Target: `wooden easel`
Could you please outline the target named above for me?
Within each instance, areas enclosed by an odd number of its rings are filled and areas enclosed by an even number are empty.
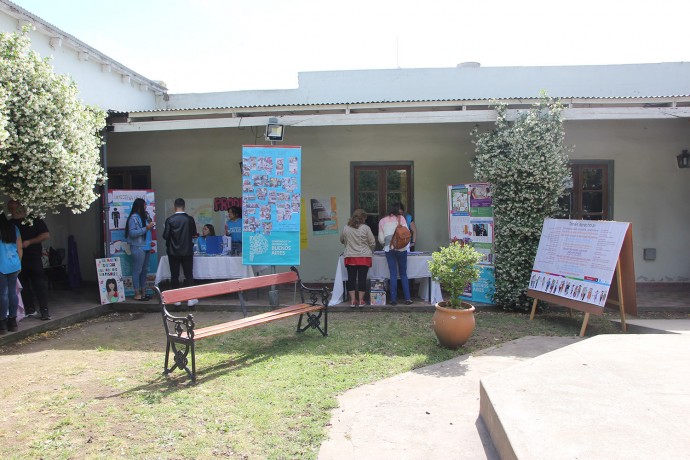
[[[603,308],[589,303],[563,297],[539,291],[528,289],[527,295],[534,298],[530,316],[530,321],[534,319],[538,300],[542,300],[569,308],[571,317],[573,309],[583,311],[585,315],[580,332],[580,337],[584,337],[590,314],[603,314],[604,308],[617,308],[620,313],[622,331],[627,333],[626,313],[637,316],[636,285],[634,271],[634,259],[632,247],[632,224],[629,223],[617,261],[610,288]]]

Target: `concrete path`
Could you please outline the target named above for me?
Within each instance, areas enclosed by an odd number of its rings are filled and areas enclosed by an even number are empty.
[[[350,390],[339,398],[339,407],[333,412],[328,440],[320,447],[319,460],[348,459],[426,459],[498,459],[497,455],[485,426],[479,416],[479,380],[485,376],[550,351],[575,343],[581,339],[573,337],[525,337],[473,355],[465,355],[443,362]]]

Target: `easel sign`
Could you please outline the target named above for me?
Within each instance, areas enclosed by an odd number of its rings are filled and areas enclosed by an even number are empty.
[[[551,219],[545,219],[540,240],[531,275],[527,295],[534,298],[530,319],[534,317],[538,299],[585,312],[585,318],[579,335],[583,337],[590,314],[602,314],[605,307],[615,308],[620,311],[622,328],[626,332],[625,314],[637,315],[636,295],[632,243],[632,224],[623,222]]]
[[[97,274],[101,304],[121,302],[125,302],[125,292],[122,277],[122,273],[119,257],[96,259]]]

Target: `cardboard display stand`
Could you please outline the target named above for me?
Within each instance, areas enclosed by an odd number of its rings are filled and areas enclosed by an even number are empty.
[[[534,298],[530,319],[534,318],[538,299],[586,313],[579,336],[584,336],[590,314],[602,314],[604,308],[615,308],[620,312],[622,329],[626,332],[625,314],[637,315],[637,305],[632,243],[632,225],[628,223],[601,221],[574,221],[554,219],[546,219],[543,228],[527,295]]]

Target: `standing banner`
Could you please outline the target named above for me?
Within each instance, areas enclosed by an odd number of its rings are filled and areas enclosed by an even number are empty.
[[[242,260],[244,265],[278,265],[287,266],[300,264],[301,161],[301,147],[297,146],[242,146],[243,209]]]
[[[119,257],[96,259],[97,275],[99,290],[101,304],[121,302],[125,302],[125,291],[123,283],[122,274]]]
[[[493,303],[495,278],[493,237],[494,231],[493,210],[490,183],[469,183],[463,184],[449,185],[447,189],[448,207],[448,220],[449,240],[453,242],[457,241],[470,245],[484,256],[479,263],[480,277],[476,282],[468,284],[461,297],[479,303]]]
[[[147,221],[155,221],[156,215],[155,199],[153,190],[119,190],[109,189],[108,194],[108,235],[107,256],[120,258],[121,271],[125,295],[134,295],[132,276],[131,251],[125,237],[125,228],[134,200],[138,198],[144,199],[146,206]],[[157,251],[156,228],[151,229],[151,254],[147,271],[147,292],[153,293],[152,288],[154,284],[158,263]]]

